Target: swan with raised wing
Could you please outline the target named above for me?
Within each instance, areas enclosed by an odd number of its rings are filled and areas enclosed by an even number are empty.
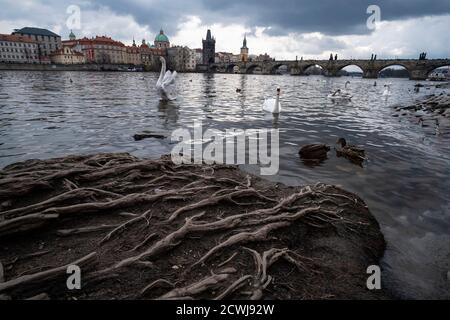
[[[173,73],[169,70],[166,71],[166,61],[164,57],[159,57],[162,64],[161,71],[159,78],[156,85],[157,91],[160,96],[160,100],[175,100],[177,97],[177,93],[175,81],[177,74],[176,70]]]
[[[277,92],[275,100],[274,98],[265,99],[263,106],[263,110],[267,112],[272,112],[270,113],[276,114],[280,113],[281,109],[281,105],[279,100],[280,96],[281,90],[280,88],[277,88]]]

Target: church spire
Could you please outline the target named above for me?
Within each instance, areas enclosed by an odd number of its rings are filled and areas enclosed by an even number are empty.
[[[244,36],[243,45],[241,49],[247,49],[247,44],[246,33]]]
[[[247,43],[246,34],[244,35],[243,46],[241,47],[240,54],[241,62],[242,62],[246,63],[248,60],[248,56],[249,50],[247,46]]]

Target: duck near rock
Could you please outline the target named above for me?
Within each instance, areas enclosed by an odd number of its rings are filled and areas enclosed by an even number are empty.
[[[361,165],[364,160],[366,159],[365,156],[365,150],[362,148],[357,146],[349,145],[347,143],[345,139],[343,138],[339,138],[337,142],[337,144],[341,146],[339,149],[336,149],[336,155],[339,157],[344,157],[352,162],[356,164]]]
[[[304,146],[300,149],[299,154],[302,159],[309,160],[323,160],[327,158],[327,154],[330,149],[329,145],[323,144],[310,144]]]

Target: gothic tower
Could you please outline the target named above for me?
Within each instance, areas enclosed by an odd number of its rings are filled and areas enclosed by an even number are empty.
[[[203,64],[208,65],[214,63],[215,59],[215,47],[216,39],[211,36],[211,32],[208,28],[207,33],[206,40],[204,39],[202,40],[203,44]]]
[[[248,62],[248,56],[249,50],[247,46],[247,43],[246,36],[245,34],[243,42],[243,46],[241,48],[240,54],[240,58],[241,62],[245,62],[244,63]]]

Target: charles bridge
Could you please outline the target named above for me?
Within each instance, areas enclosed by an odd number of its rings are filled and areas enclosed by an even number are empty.
[[[430,72],[437,68],[450,65],[450,59],[407,59],[363,60],[352,59],[350,60],[305,60],[283,61],[269,61],[216,63],[212,64],[208,67],[211,72],[228,73],[233,73],[236,66],[240,69],[238,73],[252,73],[258,67],[262,74],[275,74],[280,66],[286,66],[290,75],[305,75],[305,72],[309,67],[317,65],[323,69],[326,76],[338,76],[340,70],[348,66],[358,66],[363,72],[363,78],[377,78],[380,71],[387,67],[396,65],[403,66],[408,72],[411,80],[426,80]]]

